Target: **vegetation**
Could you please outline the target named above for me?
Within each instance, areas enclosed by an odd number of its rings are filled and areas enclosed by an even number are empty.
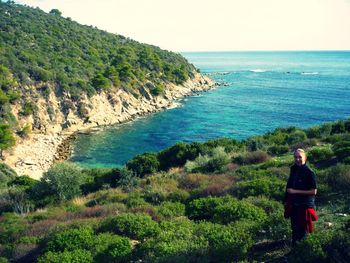
[[[59,9],[52,9],[48,14],[37,8],[32,8],[9,1],[5,2],[0,2],[0,22],[1,28],[0,43],[0,125],[9,125],[11,130],[24,138],[29,132],[29,126],[25,129],[21,128],[11,110],[11,104],[19,105],[21,109],[19,113],[22,118],[33,115],[34,119],[34,125],[37,117],[37,102],[40,97],[46,99],[52,91],[61,101],[61,111],[68,113],[68,109],[75,109],[83,118],[86,113],[86,106],[83,101],[84,95],[91,96],[99,92],[115,93],[118,89],[122,89],[131,94],[136,98],[140,98],[144,88],[148,88],[152,95],[157,96],[163,94],[168,83],[181,84],[193,76],[197,69],[179,54],[163,50],[155,46],[143,44],[123,36],[106,32],[91,26],[80,25],[69,18],[63,18]],[[6,144],[1,143],[0,152],[12,146],[11,140],[6,137]],[[49,113],[51,120],[54,113],[49,108]]]
[[[261,261],[282,262],[328,262],[349,261],[350,238],[348,234],[350,222],[346,215],[350,213],[348,192],[350,179],[347,145],[350,137],[350,120],[343,120],[302,130],[294,127],[279,129],[261,136],[256,136],[243,141],[224,139],[210,141],[203,143],[179,143],[158,153],[147,153],[137,156],[128,162],[127,167],[108,169],[89,169],[83,170],[71,163],[57,163],[38,181],[25,176],[19,177],[6,165],[0,166],[1,185],[0,212],[0,256],[2,261],[47,262],[228,262],[236,261],[247,262]],[[284,219],[282,201],[290,166],[293,162],[292,151],[301,145],[305,148],[310,158],[309,163],[318,176],[317,212],[320,220],[316,222],[315,233],[292,249],[290,245],[290,222]],[[283,154],[271,151],[271,147],[282,149]]]

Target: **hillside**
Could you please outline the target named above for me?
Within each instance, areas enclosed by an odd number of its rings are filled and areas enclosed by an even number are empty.
[[[170,106],[174,100],[191,93],[209,89],[213,84],[209,79],[200,75],[193,65],[189,64],[181,55],[129,39],[119,35],[106,32],[90,26],[81,25],[68,18],[62,17],[59,10],[54,9],[49,14],[39,10],[9,2],[0,4],[0,123],[5,124],[17,137],[17,146],[11,151],[5,151],[6,162],[23,175],[39,171],[38,177],[54,160],[54,153],[68,134],[83,129],[127,121],[139,115],[161,110]],[[8,143],[1,144],[1,150],[5,150],[14,145],[13,140]],[[31,150],[44,148],[42,157],[38,156]],[[51,137],[34,136],[37,134],[52,135]],[[26,156],[33,159],[27,160]]]
[[[350,262],[349,218],[350,156],[350,119],[304,129],[294,127],[280,128],[266,134],[241,141],[230,139],[221,139],[200,143],[179,143],[157,153],[145,153],[130,160],[124,168],[83,170],[71,163],[55,164],[38,182],[25,176],[18,176],[6,166],[1,166],[0,245],[0,260],[15,262],[262,262]],[[290,222],[283,217],[283,198],[290,167],[293,163],[292,150],[303,147],[308,155],[308,164],[317,173],[317,185],[316,208],[319,218],[315,225],[315,233],[292,249],[290,242]]]

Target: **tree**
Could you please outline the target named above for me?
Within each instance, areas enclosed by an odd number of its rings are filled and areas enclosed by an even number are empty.
[[[132,170],[133,171],[140,177],[142,177],[147,174],[151,174],[157,172],[159,169],[160,164],[156,153],[144,153],[140,155],[139,155],[128,161],[126,165],[128,169]]]
[[[49,13],[53,15],[61,16],[62,14],[62,12],[60,10],[56,9],[52,9]]]
[[[81,190],[80,186],[85,182],[85,175],[81,172],[81,168],[75,164],[67,162],[58,163],[53,165],[43,176],[41,180],[43,187],[48,187],[55,196],[58,201],[63,201],[71,199],[81,194]]]
[[[13,135],[9,125],[5,124],[0,124],[0,158],[3,159],[3,150],[7,149],[13,146],[14,146],[16,141],[14,136]]]

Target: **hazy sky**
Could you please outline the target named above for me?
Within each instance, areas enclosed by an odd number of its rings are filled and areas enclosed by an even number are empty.
[[[41,8],[47,12],[54,8],[59,9],[64,17],[70,17],[81,24],[92,25],[113,33],[117,33],[144,43],[152,44],[173,51],[250,50],[350,50],[350,0],[93,0],[19,0],[15,2]]]

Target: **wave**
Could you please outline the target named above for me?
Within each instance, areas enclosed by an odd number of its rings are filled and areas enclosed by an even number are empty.
[[[262,73],[267,71],[263,69],[254,69],[252,70],[248,70],[251,72],[258,73]]]
[[[174,102],[168,107],[167,108],[167,109],[171,109],[178,108],[183,106],[183,104],[179,102]]]
[[[302,72],[301,75],[317,75],[320,73],[318,72]]]

